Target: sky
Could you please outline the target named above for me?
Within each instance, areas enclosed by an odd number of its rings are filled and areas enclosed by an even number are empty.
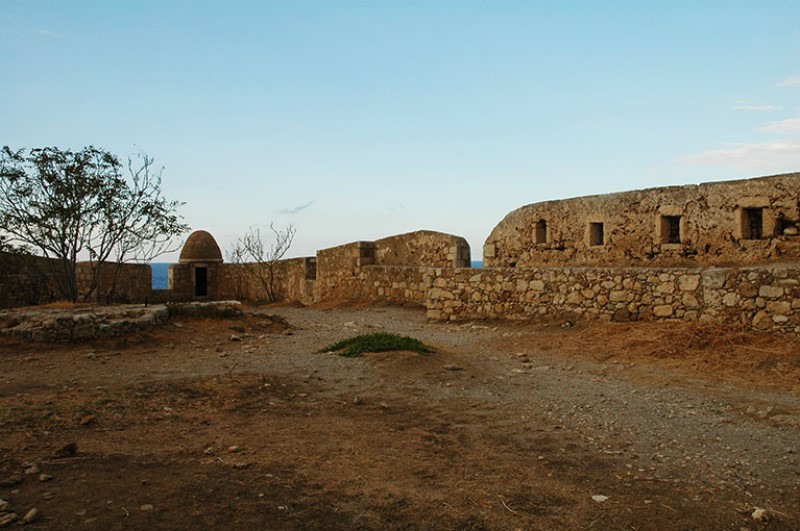
[[[267,1],[90,1],[0,0],[0,144],[16,149],[49,146],[75,150],[92,144],[124,157],[144,151],[163,167],[165,195],[186,202],[180,211],[191,228],[211,231],[225,252],[251,226],[294,225],[298,231],[288,256],[313,256],[317,249],[423,229],[463,235],[470,243],[474,260],[480,260],[484,240],[507,212],[540,201],[652,187],[734,179],[800,171],[800,1],[551,1],[547,0]]]

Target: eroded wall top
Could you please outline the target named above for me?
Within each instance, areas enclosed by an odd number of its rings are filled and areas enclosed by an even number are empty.
[[[487,267],[508,267],[560,265],[607,266],[648,265],[671,266],[745,265],[800,258],[800,173],[752,179],[650,189],[530,204],[509,213],[494,229],[484,244],[484,262]]]

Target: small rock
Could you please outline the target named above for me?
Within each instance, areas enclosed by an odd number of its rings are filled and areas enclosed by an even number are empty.
[[[39,481],[41,482],[45,482],[49,481],[53,479],[53,476],[45,473],[43,473],[39,475]]]
[[[39,474],[40,470],[37,465],[33,465],[31,466],[25,470],[25,474],[28,475],[32,475]]]
[[[240,463],[235,463],[233,466],[234,469],[241,470],[246,469],[250,467],[250,464],[245,462],[238,462]]]
[[[59,449],[56,453],[56,458],[65,458],[72,457],[76,455],[78,451],[78,446],[74,443],[70,443]]]
[[[9,526],[13,523],[19,518],[17,514],[12,512],[4,515],[0,517],[0,528]]]
[[[609,497],[604,495],[594,495],[591,497],[593,501],[598,502],[598,503],[603,502],[609,499]]]
[[[10,509],[10,503],[7,501],[0,499],[0,512],[8,512]]]
[[[293,332],[291,330],[287,329],[282,332],[282,335],[289,336],[293,335]]]
[[[209,447],[204,450],[204,455],[213,455],[214,453],[214,449],[213,447]]]
[[[154,507],[153,505],[148,503],[149,504],[144,504],[139,507],[140,511],[145,512],[151,511],[155,508]]]
[[[42,495],[43,499],[48,500],[52,499],[54,497],[54,493],[49,491],[45,491],[47,492],[43,492]]]
[[[446,370],[451,371],[459,371],[463,370],[463,368],[457,365],[452,364],[449,364],[442,367]]]
[[[389,409],[389,405],[384,402],[381,402],[380,405],[381,409]]]
[[[355,327],[357,326],[356,322],[352,321],[348,322],[345,322],[344,325],[346,327]]]
[[[228,447],[228,451],[232,453],[235,453],[240,451],[240,447],[237,445],[233,445]]]
[[[234,334],[233,333],[230,337],[230,341],[233,342],[238,342],[242,341],[242,340],[241,336]]]
[[[362,405],[363,403],[362,398],[361,400],[360,396],[356,395],[353,402],[354,405]]]
[[[34,507],[29,510],[22,519],[22,523],[25,524],[31,523],[36,520],[39,514],[39,513],[38,509]]]
[[[754,521],[761,523],[768,523],[770,520],[770,516],[767,510],[762,508],[755,507],[751,515]]]
[[[79,425],[84,426],[91,424],[97,421],[97,417],[94,415],[92,413],[81,418],[79,422]]]

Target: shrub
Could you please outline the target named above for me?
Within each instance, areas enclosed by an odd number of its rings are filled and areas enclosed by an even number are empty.
[[[425,354],[433,352],[433,349],[416,339],[405,336],[401,336],[394,334],[382,332],[356,336],[330,345],[322,349],[320,352],[335,352],[343,356],[350,357],[354,357],[366,352],[407,351],[411,351]]]

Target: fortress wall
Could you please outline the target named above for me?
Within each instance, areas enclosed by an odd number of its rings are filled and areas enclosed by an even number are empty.
[[[427,314],[430,319],[457,321],[474,319],[547,320],[562,320],[582,318],[621,321],[678,319],[682,320],[747,325],[759,329],[800,333],[800,266],[796,265],[741,268],[489,268],[474,271],[453,269],[438,270],[427,297]]]
[[[279,300],[293,301],[308,304],[313,303],[314,291],[314,279],[316,264],[315,258],[296,258],[275,262],[273,272],[273,288]],[[261,279],[268,279],[266,266],[252,263],[245,264],[223,264],[220,268],[220,277],[218,297],[222,299],[247,300],[266,300],[267,294]]]
[[[57,292],[56,287],[51,285],[51,279],[39,271],[47,271],[48,262],[46,258],[31,256],[24,256],[8,253],[0,253],[0,308],[9,308],[47,303],[53,299],[53,294]]]
[[[495,227],[485,242],[484,251],[485,267],[591,266],[640,266],[679,267],[749,265],[800,259],[800,173],[743,180],[659,188],[531,204],[512,211]]]
[[[58,260],[35,256],[24,256],[2,253],[0,257],[0,307],[7,308],[48,303],[60,299],[60,291],[50,271],[59,266]],[[152,283],[152,271],[148,264],[122,264],[114,297],[115,302],[142,302],[150,296]],[[99,289],[92,297],[93,301],[109,302],[110,290],[116,270],[116,264],[105,263],[100,265]],[[87,262],[77,262],[76,272],[79,301],[88,292],[91,286],[92,273],[91,264]]]
[[[362,267],[374,264],[375,258],[375,247],[373,242],[363,242],[356,242],[322,250],[317,252],[315,292],[315,301],[351,300],[360,297],[361,282],[360,277]]]
[[[117,283],[113,299],[110,292],[114,277],[117,273],[117,264],[111,263],[104,263],[99,265],[99,282],[97,290],[92,297],[93,301],[135,303],[143,302],[150,297],[152,289],[152,270],[148,264],[120,264]],[[78,286],[78,291],[82,296],[91,289],[92,271],[91,263],[86,262],[78,262],[76,271]]]
[[[398,304],[410,304],[424,306],[436,272],[436,268],[408,266],[365,266],[359,276],[360,286],[358,294],[359,300],[370,302],[388,302]]]
[[[375,240],[375,265],[413,265],[439,267],[471,267],[470,248],[465,238],[433,231],[422,230]]]

